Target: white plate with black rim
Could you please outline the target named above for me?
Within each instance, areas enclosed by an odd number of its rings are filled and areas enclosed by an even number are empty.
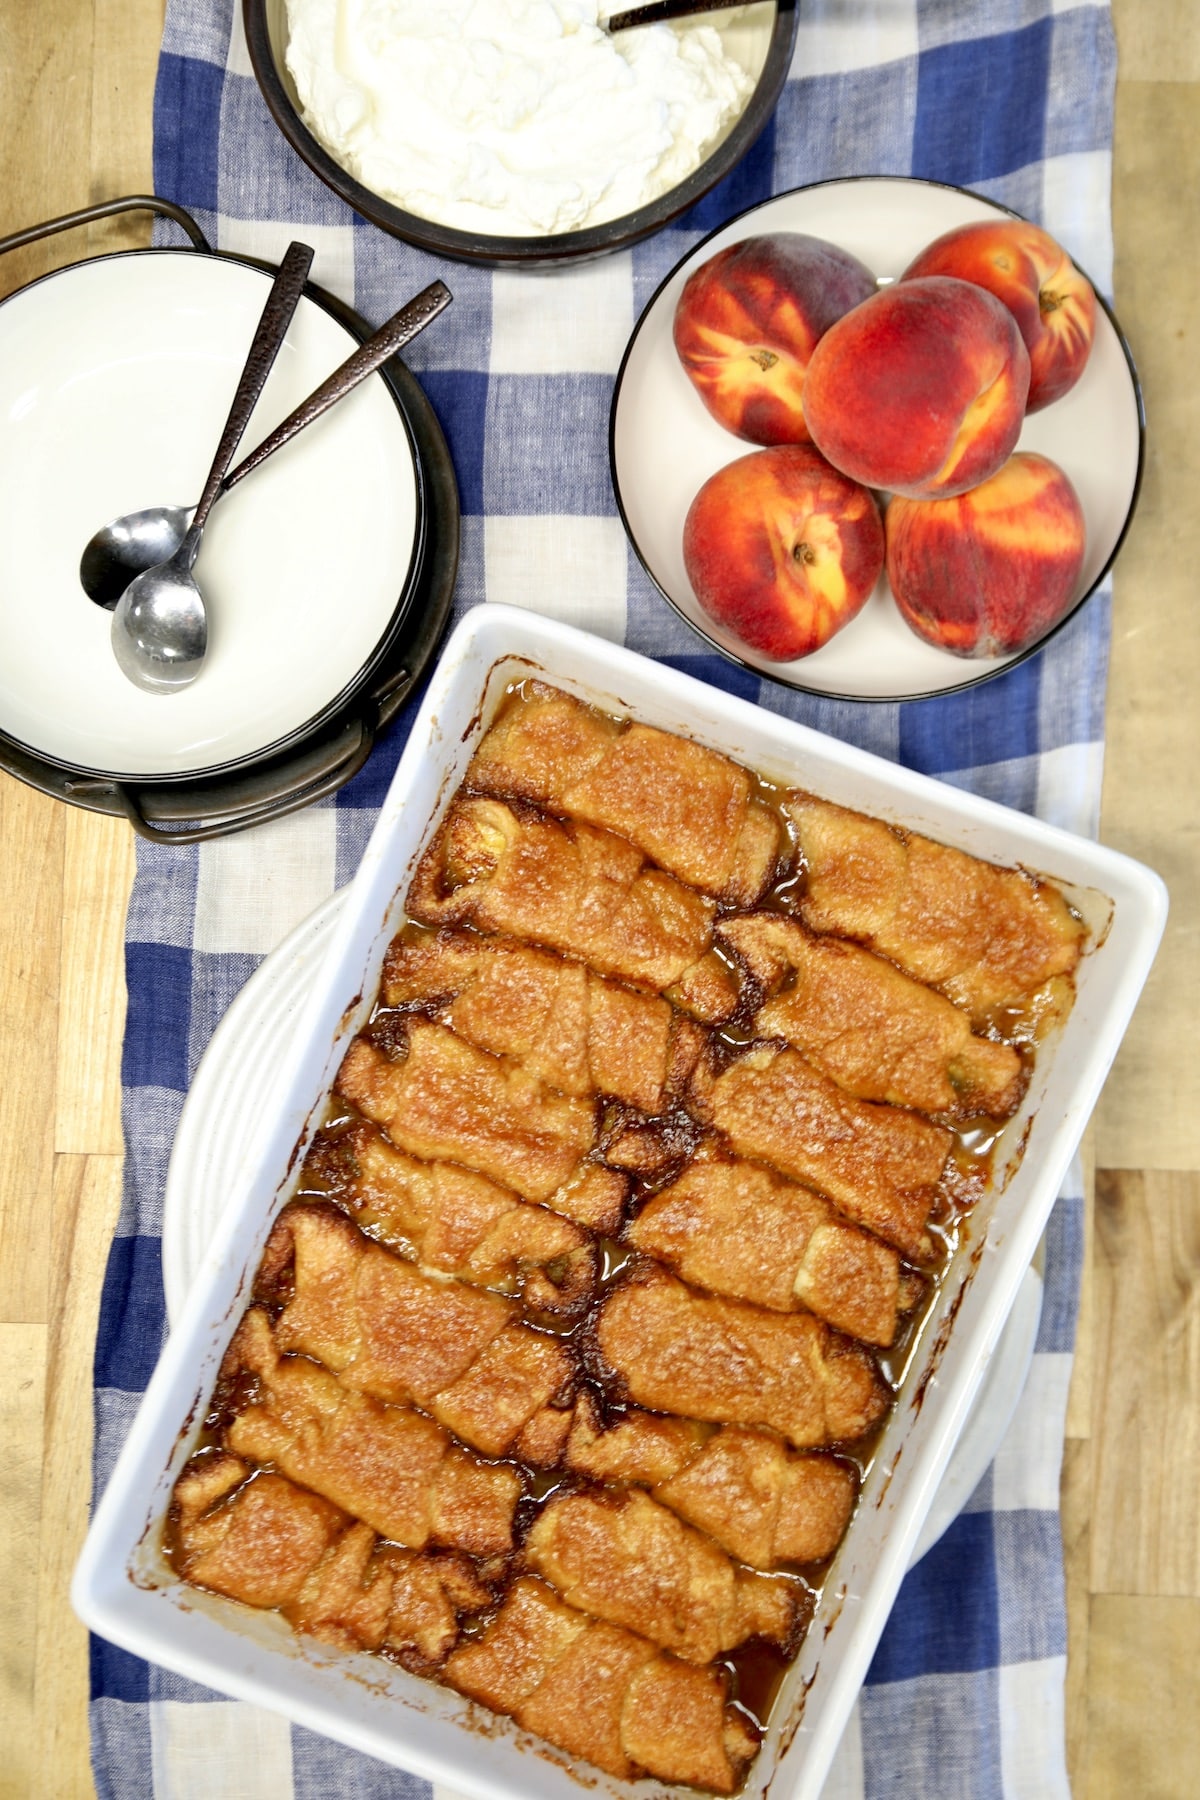
[[[720,468],[754,448],[712,419],[694,390],[674,350],[671,323],[687,276],[719,250],[749,236],[781,231],[802,232],[831,241],[860,258],[883,284],[898,278],[921,249],[952,227],[979,220],[1017,217],[1010,210],[964,189],[901,177],[863,177],[824,182],[785,193],[747,210],[696,245],[659,286],[635,328],[618,373],[610,420],[610,464],[617,506],[635,552],[664,599],[712,646],[744,668],[798,690],[843,700],[896,701],[952,692],[991,678],[1039,649],[1094,592],[1117,555],[1136,504],[1143,466],[1145,426],[1140,387],[1129,349],[1114,315],[1099,294],[1095,343],[1082,377],[1066,396],[1025,420],[1018,447],[1048,456],[1065,470],[1080,497],[1087,529],[1087,549],[1076,596],[1067,615],[1035,644],[1009,656],[968,660],[918,639],[898,613],[884,575],[861,613],[819,650],[800,660],[777,663],[750,648],[705,613],[688,578],[681,549],[684,519],[697,490]]]
[[[79,558],[91,535],[111,518],[150,505],[195,503],[274,271],[230,256],[166,249],[113,255],[75,264],[24,287],[0,304],[0,728],[13,743],[66,769],[132,781],[175,780],[239,769],[301,742],[336,715],[379,667],[404,619],[421,565],[425,526],[421,471],[411,428],[381,373],[363,384],[217,505],[196,568],[209,614],[209,652],[195,684],[165,697],[136,690],[118,669],[110,647],[111,615],[86,597],[79,580]],[[301,301],[242,443],[249,450],[356,348],[359,340],[310,287]]]

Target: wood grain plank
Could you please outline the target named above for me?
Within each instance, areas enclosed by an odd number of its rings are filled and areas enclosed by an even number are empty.
[[[3,1047],[4,1080],[0,1082],[0,1238],[6,1252],[0,1260],[0,1321],[44,1324],[47,1315],[48,1237],[53,1166],[53,1117],[58,1018],[64,807],[7,776],[0,774],[0,916],[6,923],[6,949],[0,965],[0,1043]]]
[[[153,190],[152,157],[153,89],[166,0],[93,0],[95,54],[92,62],[89,155],[89,197],[93,202]],[[89,227],[88,248],[92,253],[139,246],[149,241],[151,221],[145,214],[124,216]]]
[[[1065,1435],[1067,1440],[1090,1437],[1096,1341],[1094,1290],[1095,1181],[1094,1133],[1090,1128],[1085,1135],[1081,1148],[1083,1173],[1084,1221],[1084,1247],[1073,1363],[1065,1425]]]
[[[1089,1634],[1089,1710],[1090,1763],[1086,1788],[1076,1790],[1077,1800],[1185,1800],[1197,1791],[1200,1762],[1200,1709],[1196,1705],[1197,1669],[1200,1665],[1200,1599],[1097,1595],[1092,1600]]]
[[[1096,1295],[1099,1352],[1093,1400],[1093,1481],[1090,1588],[1095,1595],[1200,1596],[1200,1388],[1200,1173],[1100,1170],[1096,1190]]]
[[[135,863],[134,837],[125,821],[71,807],[65,814],[59,1035],[55,1095],[55,1149],[60,1152],[120,1153],[122,1149],[119,1073],[126,998],[124,972],[124,920]]]
[[[0,1546],[0,1566],[7,1574],[0,1586],[0,1747],[0,1796],[7,1800],[26,1800],[37,1792],[32,1763],[35,1693],[33,1670],[37,1613],[36,1583],[32,1576],[38,1565],[46,1344],[45,1325],[1,1323],[0,1328]]]
[[[1130,0],[1113,0],[1112,9],[1117,38],[1120,73],[1125,82],[1200,82],[1200,8],[1191,0]]]
[[[93,1800],[87,1730],[87,1636],[68,1608],[69,1577],[85,1527],[90,1480],[91,1366],[98,1292],[119,1198],[117,1079],[123,995],[120,948],[133,841],[125,825],[68,809],[0,775],[0,904],[7,927],[0,965],[0,1049],[7,1079],[0,1087],[0,1321],[0,1386],[5,1402],[4,1460],[0,1475],[0,1537],[6,1574],[0,1660],[0,1794]],[[151,189],[151,93],[163,12],[162,0],[42,0],[38,6],[0,6],[0,234],[117,194]],[[147,242],[149,222],[139,214],[125,222],[56,238],[0,261],[0,295],[87,252]],[[71,1149],[107,1151],[107,1156],[52,1158],[55,1122]],[[60,980],[68,996],[60,1016]]]
[[[1092,1464],[1091,1438],[1069,1439],[1065,1443],[1061,1482],[1061,1510],[1067,1614],[1067,1668],[1065,1688],[1065,1730],[1067,1767],[1074,1795],[1086,1793],[1090,1759],[1088,1661],[1090,1606],[1090,1531]]]
[[[66,829],[63,964],[63,1005],[73,1027],[61,1033],[55,1146],[61,1151],[117,1151],[121,1148],[118,1071],[124,1014],[123,923],[134,863],[134,839],[124,822],[72,809]],[[86,74],[88,89],[87,191],[78,204],[152,190],[152,97],[165,0],[91,0],[92,29]],[[149,241],[150,217],[139,213],[102,222],[89,228],[85,248],[91,253],[139,246]]]
[[[1200,337],[1200,291],[1190,250],[1200,239],[1200,184],[1178,176],[1200,165],[1200,83],[1123,81],[1118,84],[1113,180],[1116,306],[1142,375],[1148,423],[1146,468],[1137,514],[1114,570],[1113,643],[1100,837],[1159,870],[1171,891],[1171,912],[1162,948],[1097,1109],[1097,1160],[1107,1168],[1200,1168],[1200,1061],[1192,1051],[1192,1003],[1200,989],[1200,785],[1189,776],[1200,764],[1200,636],[1195,627],[1195,570],[1200,559],[1200,511],[1193,502],[1200,477],[1200,441],[1190,368]],[[1165,0],[1125,12],[1131,29],[1142,33],[1144,14],[1167,20]]]
[[[87,1708],[88,1690],[88,1634],[66,1602],[72,1572],[86,1532],[91,1481],[91,1362],[105,1261],[121,1203],[121,1156],[60,1156],[56,1161],[52,1226],[52,1281],[45,1394],[45,1451],[41,1474],[41,1542],[37,1576],[37,1631],[35,1668],[37,1792],[52,1793],[64,1800],[91,1800],[94,1790],[90,1767]]]
[[[94,21],[91,0],[44,0],[38,5],[0,6],[0,116],[5,124],[0,136],[0,234],[20,229],[85,205],[88,197],[89,144],[91,125],[91,72]],[[10,253],[0,260],[0,296],[82,254],[85,246],[73,232]]]

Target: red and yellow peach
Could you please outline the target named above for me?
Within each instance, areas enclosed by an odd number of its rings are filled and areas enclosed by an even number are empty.
[[[1022,427],[1029,382],[1029,357],[1014,318],[1003,304],[979,286],[945,276],[901,282],[880,290],[833,325],[819,341],[810,360],[803,393],[803,411],[814,443],[831,464],[857,482],[916,499],[950,497],[989,479],[1011,455]]]
[[[1030,357],[1031,375],[1026,411],[1035,412],[1067,393],[1082,373],[1094,342],[1096,302],[1093,288],[1056,241],[1042,229],[1027,221],[1012,219],[967,224],[945,233],[920,253],[903,274],[902,281],[940,275],[972,282],[994,295],[1013,313]]]
[[[674,343],[683,366],[705,406],[721,425],[750,442],[768,445],[809,441],[801,403],[806,368],[816,343],[830,325],[875,291],[875,277],[858,259],[834,245],[805,234],[784,232],[750,237],[716,253],[689,276],[677,304],[673,325]]]
[[[899,498],[890,501],[886,516],[886,565],[890,584],[901,614],[920,638],[958,655],[978,657],[1015,654],[1037,641],[1070,610],[1077,596],[1086,543],[1083,511],[1066,473],[1045,456],[1020,451],[992,478],[955,498],[921,501]]]
[[[874,588],[883,567],[884,535],[876,501],[866,489],[837,472],[810,446],[769,447],[741,457],[719,470],[699,490],[686,517],[683,540],[684,564],[703,610],[753,649],[774,660],[787,661],[813,653],[857,614]]]

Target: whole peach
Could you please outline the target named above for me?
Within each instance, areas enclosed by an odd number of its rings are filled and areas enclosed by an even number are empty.
[[[819,341],[810,362],[803,395],[803,409],[815,445],[833,465],[856,481],[914,498],[945,497],[963,492],[994,474],[1012,453],[1021,429],[1029,383],[1029,358],[1015,321],[1005,306],[979,286],[945,276],[896,283],[877,292],[832,326]]]
[[[751,237],[721,250],[695,270],[684,286],[674,314],[674,343],[684,368],[709,412],[726,428],[750,442],[766,445],[809,441],[800,400],[805,372],[816,342],[831,324],[875,290],[875,277],[859,260],[831,243],[805,234],[782,232]]]
[[[884,554],[883,528],[874,496],[836,471],[810,446],[769,447],[738,458],[711,477],[697,493],[685,520],[683,543],[685,567],[703,609],[752,648],[775,660],[791,660],[814,652],[856,615],[880,578]]]
[[[1029,353],[1032,372],[1026,411],[1040,410],[1073,388],[1086,365],[1094,339],[1096,306],[1094,290],[1057,242],[1041,228],[1024,220],[997,220],[965,225],[948,232],[922,251],[901,277],[902,281],[939,274],[973,282],[995,295],[1013,313]]]
[[[1076,598],[1086,542],[1083,512],[1070,480],[1050,458],[1020,451],[990,480],[955,498],[933,501],[891,500],[886,513],[887,571],[896,603],[910,627],[925,640],[960,655],[983,657],[1018,652],[1038,640],[1069,610]]]

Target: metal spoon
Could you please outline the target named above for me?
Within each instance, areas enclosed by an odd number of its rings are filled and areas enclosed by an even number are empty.
[[[398,311],[310,395],[220,483],[217,496],[229,490],[332,405],[355,388],[425,327],[453,298],[443,282],[434,281]],[[184,506],[163,506],[129,514],[108,523],[89,541],[80,563],[80,579],[89,597],[103,605],[116,604],[140,570],[167,563],[183,549],[193,510]],[[200,668],[197,661],[186,679],[194,679]],[[166,684],[159,684],[154,691],[168,691]],[[177,678],[171,686],[185,685]]]
[[[199,671],[207,643],[207,621],[202,596],[191,572],[199,550],[205,522],[283,342],[302,293],[314,253],[308,245],[291,243],[268,294],[211,468],[188,529],[172,557],[136,576],[125,590],[112,616],[111,643],[118,664],[131,683],[149,692],[169,692],[191,682]]]
[[[743,0],[652,0],[652,2],[609,15],[603,22],[603,29],[610,34],[633,27],[652,24],[702,13],[730,9],[743,3]]]

